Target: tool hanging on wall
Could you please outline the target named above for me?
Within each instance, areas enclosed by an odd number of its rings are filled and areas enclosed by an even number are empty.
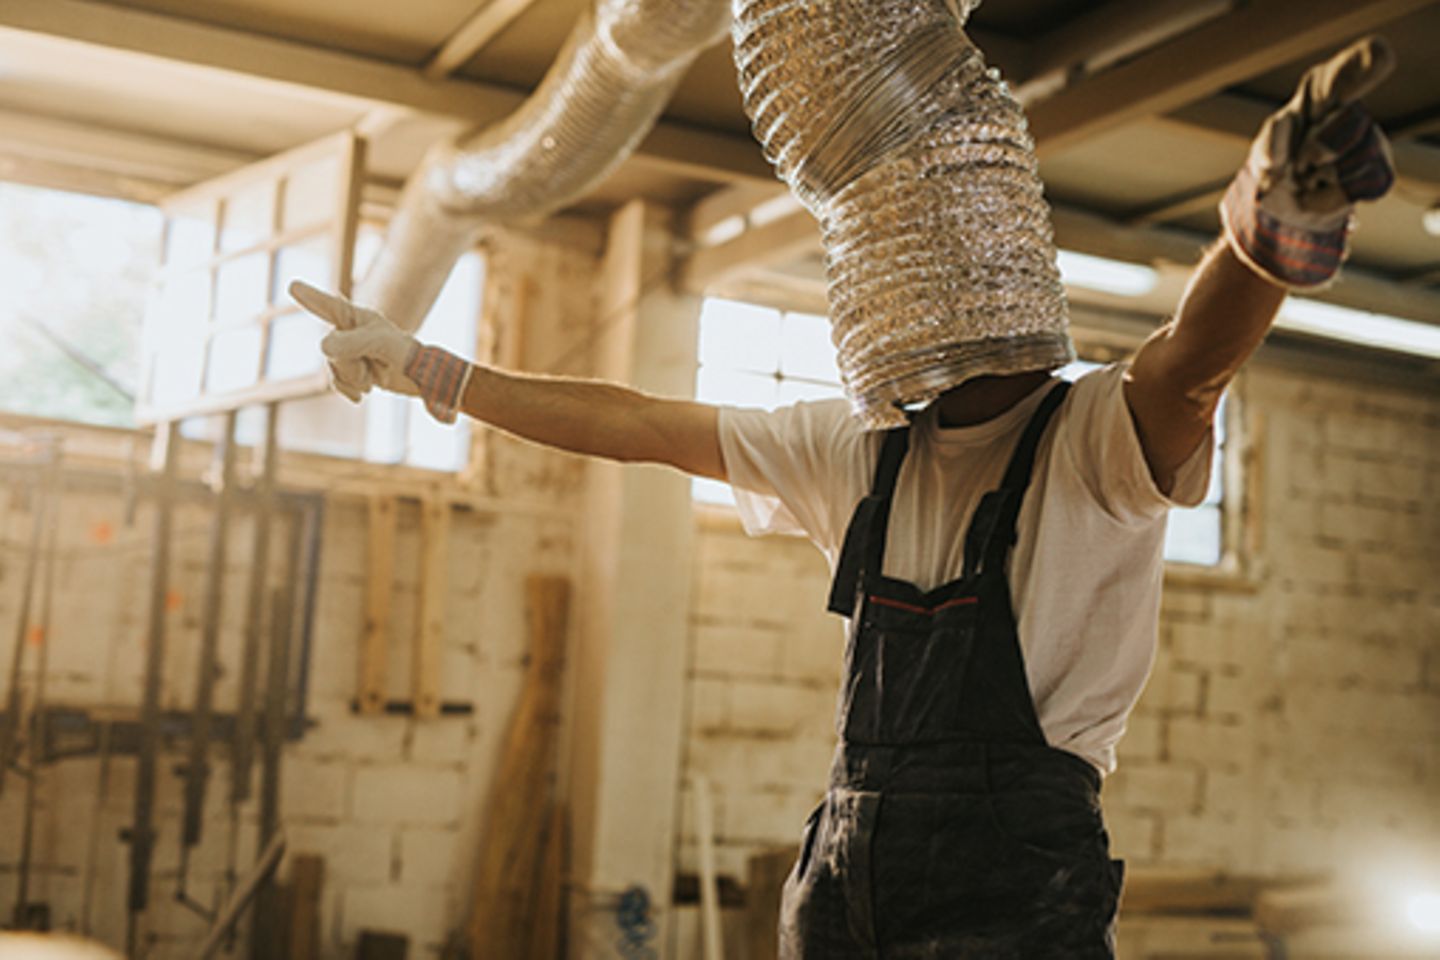
[[[296,586],[302,564],[307,524],[318,522],[313,516],[295,515],[289,519],[282,586],[274,591],[272,598],[273,612],[266,663],[264,708],[262,718],[262,742],[259,826],[258,844],[263,849],[279,831],[282,751],[286,733],[288,690],[292,656],[297,598]],[[253,919],[250,947],[253,960],[269,960],[283,953],[280,911],[276,886],[272,878],[260,887]]]
[[[58,537],[63,491],[60,448],[57,440],[50,448],[49,463],[41,470],[42,483],[46,491],[44,556],[39,620],[26,632],[26,643],[35,648],[35,670],[32,694],[26,711],[12,723],[16,729],[25,731],[25,796],[23,808],[21,844],[13,925],[17,929],[47,929],[49,909],[43,905],[30,903],[30,883],[32,871],[35,822],[40,771],[39,747],[44,716],[54,609],[55,570],[58,551]]]
[[[185,779],[182,830],[176,897],[181,903],[192,903],[187,892],[190,852],[201,840],[209,772],[209,755],[214,715],[214,692],[219,670],[218,653],[229,526],[234,498],[235,436],[238,412],[233,410],[224,414],[221,435],[215,449],[215,495],[208,543],[202,611],[199,659],[193,708],[191,737],[184,770]]]
[[[161,744],[160,701],[165,651],[171,540],[180,443],[179,424],[172,422],[157,427],[151,467],[159,470],[154,492],[154,536],[142,699],[139,724],[139,745],[135,782],[133,823],[123,836],[130,844],[128,893],[127,954],[134,958],[138,944],[139,922],[148,905],[149,877],[156,837],[153,826],[158,756]]]
[[[21,672],[31,624],[31,615],[37,575],[42,554],[42,538],[51,501],[45,481],[45,469],[57,456],[53,444],[47,442],[34,462],[27,493],[32,517],[31,531],[19,601],[19,606],[12,650],[5,709],[0,718],[0,793],[2,795],[10,767],[15,758],[15,750],[21,730],[20,721],[22,702]]]

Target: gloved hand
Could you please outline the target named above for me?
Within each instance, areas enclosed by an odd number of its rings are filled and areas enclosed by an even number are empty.
[[[422,344],[377,311],[359,306],[348,300],[324,292],[299,280],[289,284],[290,295],[304,308],[337,328],[322,339],[321,348],[331,363],[332,382],[338,392],[357,404],[373,383],[393,392],[420,396],[433,416],[444,423],[454,423],[471,370],[471,364],[441,348]],[[359,378],[346,376],[346,371],[360,371]]]
[[[1332,281],[1345,258],[1355,202],[1382,198],[1395,183],[1394,165],[1387,139],[1359,101],[1389,77],[1395,66],[1394,52],[1382,39],[1375,37],[1358,42],[1305,75],[1293,99],[1267,121],[1253,145],[1248,160],[1220,205],[1226,236],[1232,248],[1250,266],[1277,283],[1294,288],[1314,288]]]

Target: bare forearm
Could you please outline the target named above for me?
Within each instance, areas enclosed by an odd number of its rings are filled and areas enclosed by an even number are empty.
[[[1209,252],[1194,275],[1173,321],[1156,338],[1157,362],[1162,363],[1177,388],[1213,404],[1244,363],[1263,342],[1287,294],[1287,290],[1265,279],[1240,260],[1228,244],[1222,242]]]
[[[571,452],[624,462],[663,462],[693,474],[723,479],[723,466],[719,448],[716,409],[702,404],[657,398],[623,386],[606,382],[513,373],[475,366],[462,399],[462,410],[469,416],[526,439]]]
[[[1286,295],[1285,290],[1261,277],[1234,254],[1228,244],[1220,243],[1208,253],[1194,275],[1173,321],[1162,328],[1142,347],[1132,364],[1125,392],[1152,472],[1162,488],[1168,489],[1175,472],[1194,451],[1211,428],[1214,414],[1224,389],[1265,338]]]

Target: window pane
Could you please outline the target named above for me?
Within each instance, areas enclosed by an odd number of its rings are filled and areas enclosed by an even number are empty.
[[[759,375],[701,366],[698,376],[697,397],[701,402],[745,407],[772,409],[779,404],[778,382],[773,376]]]
[[[779,368],[780,348],[779,312],[730,300],[710,299],[705,302],[700,319],[699,364],[774,374]]]
[[[267,302],[267,281],[269,253],[256,253],[220,265],[217,271],[215,317],[217,323],[237,322],[254,318],[264,310]]]
[[[257,326],[246,325],[217,332],[209,347],[207,372],[205,383],[207,392],[222,393],[253,386],[258,380],[262,342],[262,329]]]
[[[1221,512],[1218,507],[1203,506],[1195,509],[1172,511],[1169,516],[1164,553],[1166,559],[1175,562],[1213,566],[1220,563],[1222,555]]]
[[[274,290],[270,302],[281,305],[287,305],[291,303],[288,293],[289,284],[295,280],[302,280],[322,290],[330,290],[334,283],[334,271],[329,238],[318,237],[302,243],[281,248],[277,254]]]
[[[282,230],[289,232],[326,223],[335,216],[337,201],[337,184],[340,174],[336,160],[327,158],[293,171],[287,179],[284,186],[281,222]]]
[[[698,502],[717,505],[735,506],[735,500],[733,490],[729,484],[705,478],[694,478],[692,482],[692,499]]]
[[[209,262],[214,254],[215,226],[214,203],[192,211],[179,211],[174,214],[167,230],[164,257],[164,262],[171,266],[192,266]]]
[[[836,352],[830,338],[831,327],[827,318],[809,314],[787,313],[782,322],[781,371],[783,375],[836,383],[840,383],[840,376],[836,363]]]
[[[272,235],[276,184],[272,181],[264,181],[243,187],[227,199],[223,206],[220,251],[228,253],[250,248],[265,241]]]
[[[194,337],[177,337],[166,340],[155,357],[155,369],[150,373],[155,403],[172,403],[193,396],[200,391],[201,363],[205,355]]]
[[[160,289],[156,303],[156,311],[148,331],[149,335],[166,339],[202,330],[210,315],[210,273],[208,269],[197,269],[170,276]]]
[[[784,379],[779,382],[779,402],[781,406],[803,401],[816,401],[834,399],[844,395],[839,385],[815,383],[801,380]]]
[[[272,323],[265,374],[269,380],[284,380],[315,373],[321,369],[324,359],[320,349],[320,342],[327,332],[328,325],[307,313],[299,313],[276,318]]]

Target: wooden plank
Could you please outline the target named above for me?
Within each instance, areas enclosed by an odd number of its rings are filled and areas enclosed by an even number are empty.
[[[436,496],[425,498],[421,506],[421,525],[422,545],[419,596],[412,662],[412,693],[414,716],[419,720],[439,717],[441,704],[440,670],[444,637],[445,602],[448,592],[448,535],[450,507],[448,502]]]
[[[540,913],[554,908],[561,898],[551,886],[559,883],[561,872],[550,861],[560,854],[548,848],[563,841],[553,824],[556,816],[549,785],[558,746],[558,723],[570,605],[570,583],[566,578],[536,575],[526,581],[529,666],[493,779],[495,786],[483,824],[471,932],[475,955],[522,958],[539,956],[546,929],[557,925],[559,917]]]
[[[745,900],[747,957],[751,960],[776,960],[778,953],[777,932],[779,924],[781,896],[785,882],[799,854],[797,845],[753,855],[749,858]]]
[[[423,68],[424,75],[434,81],[448,77],[473,57],[518,17],[533,5],[536,0],[485,0],[478,9],[456,30]]]
[[[1015,94],[1022,103],[1031,103],[1062,86],[1074,71],[1093,72],[1166,41],[1230,11],[1235,4],[1230,0],[1118,0],[1093,6],[1089,11],[1042,36],[1035,43],[1030,58],[1030,71],[1016,87]]]
[[[751,270],[788,262],[820,249],[819,227],[808,211],[802,209],[763,225],[746,231],[732,240],[697,252],[681,268],[681,288],[693,294],[702,295],[713,285],[725,283]]]
[[[293,859],[287,899],[289,903],[289,949],[285,960],[320,960],[321,899],[324,885],[325,861],[319,855],[300,854]]]
[[[1312,56],[1429,5],[1434,0],[1373,0],[1361,4],[1351,0],[1269,0],[1265,3],[1252,3],[1116,67],[1076,83],[1030,108],[1030,124],[1041,156],[1066,149],[1102,133],[1138,119],[1166,113],[1272,69]]]
[[[398,502],[396,496],[372,495],[368,503],[368,531],[366,597],[366,615],[359,660],[358,711],[363,714],[377,714],[383,712],[387,691],[387,660],[389,644],[394,575],[394,555],[397,524]]]

